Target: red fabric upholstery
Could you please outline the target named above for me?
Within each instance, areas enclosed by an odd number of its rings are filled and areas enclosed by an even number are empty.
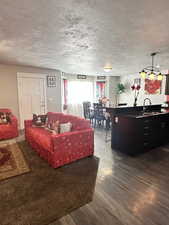
[[[65,133],[56,135],[54,135],[47,131],[41,128],[32,127],[32,121],[30,120],[25,121],[25,135],[26,139],[33,149],[35,149],[41,157],[48,161],[48,162],[52,167],[56,168],[69,163],[88,156],[93,155],[94,151],[94,130],[90,127],[90,123],[84,119],[77,117],[60,113],[53,113],[49,112],[48,117],[49,121],[55,121],[59,120],[60,123],[71,122],[73,125],[73,131]]]
[[[13,138],[18,136],[18,125],[17,118],[12,114],[10,109],[0,109],[0,112],[10,112],[11,114],[10,119],[11,117],[11,123],[2,125],[1,123],[0,127],[0,140],[8,139]]]
[[[2,109],[0,109],[0,112],[7,113],[12,113],[10,109],[4,108]]]
[[[72,131],[82,130],[91,128],[90,123],[90,122],[82,118],[71,115],[60,113],[56,113],[48,112],[48,118],[49,122],[52,121],[57,121],[57,119],[60,123],[64,123],[71,122],[72,124]]]
[[[51,133],[43,128],[35,127],[30,127],[28,128],[29,130],[29,136],[30,134],[32,138],[35,139],[37,144],[42,146],[42,148],[47,149],[49,152],[51,148]]]

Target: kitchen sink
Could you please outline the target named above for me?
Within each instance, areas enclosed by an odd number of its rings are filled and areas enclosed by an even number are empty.
[[[152,115],[161,114],[161,112],[143,112],[142,115]]]
[[[161,112],[153,111],[151,112],[142,112],[137,115],[137,118],[146,117],[148,116],[152,116],[157,115],[164,114],[167,112]]]

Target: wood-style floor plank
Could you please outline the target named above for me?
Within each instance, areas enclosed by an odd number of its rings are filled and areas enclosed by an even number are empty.
[[[73,220],[71,216],[70,215],[66,215],[68,216],[65,216],[59,220],[52,223],[49,225],[77,225]]]
[[[127,225],[169,225],[169,149],[169,145],[158,148],[136,157],[131,157],[111,150],[110,143],[105,143],[104,138],[104,131],[96,130],[95,133],[95,155],[99,157],[100,161],[93,201],[86,205],[74,211],[70,214],[49,225]]]

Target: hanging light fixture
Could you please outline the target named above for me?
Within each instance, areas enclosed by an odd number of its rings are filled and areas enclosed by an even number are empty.
[[[153,69],[149,75],[149,79],[151,80],[154,80],[155,76],[154,71],[153,73]]]
[[[144,71],[140,72],[141,77],[144,79],[146,78],[146,72],[143,70]]]
[[[158,80],[162,80],[163,78],[163,76],[160,72],[157,77]]]
[[[157,54],[157,52],[154,52],[153,54],[152,52],[150,56],[152,57],[152,65],[145,68],[140,72],[140,76],[144,79],[149,78],[151,80],[157,79],[158,80],[162,80],[163,78],[163,76],[161,72],[160,71],[159,66],[154,66],[154,58]]]

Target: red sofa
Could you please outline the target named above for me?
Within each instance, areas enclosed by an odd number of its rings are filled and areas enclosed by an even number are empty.
[[[55,168],[59,167],[85,157],[93,155],[94,151],[94,132],[90,125],[90,122],[84,119],[74,116],[61,113],[56,113],[48,112],[48,121],[58,121],[62,123],[72,122],[72,130],[73,131],[55,135],[51,133],[43,128],[37,127],[32,127],[32,120],[25,120],[25,137],[27,141],[31,146],[43,159],[47,160],[50,165]]]
[[[10,113],[10,116],[11,122],[7,124],[1,124],[0,127],[0,140],[3,140],[17,137],[18,135],[18,124],[17,119],[12,113],[10,109],[0,109],[0,112]]]

